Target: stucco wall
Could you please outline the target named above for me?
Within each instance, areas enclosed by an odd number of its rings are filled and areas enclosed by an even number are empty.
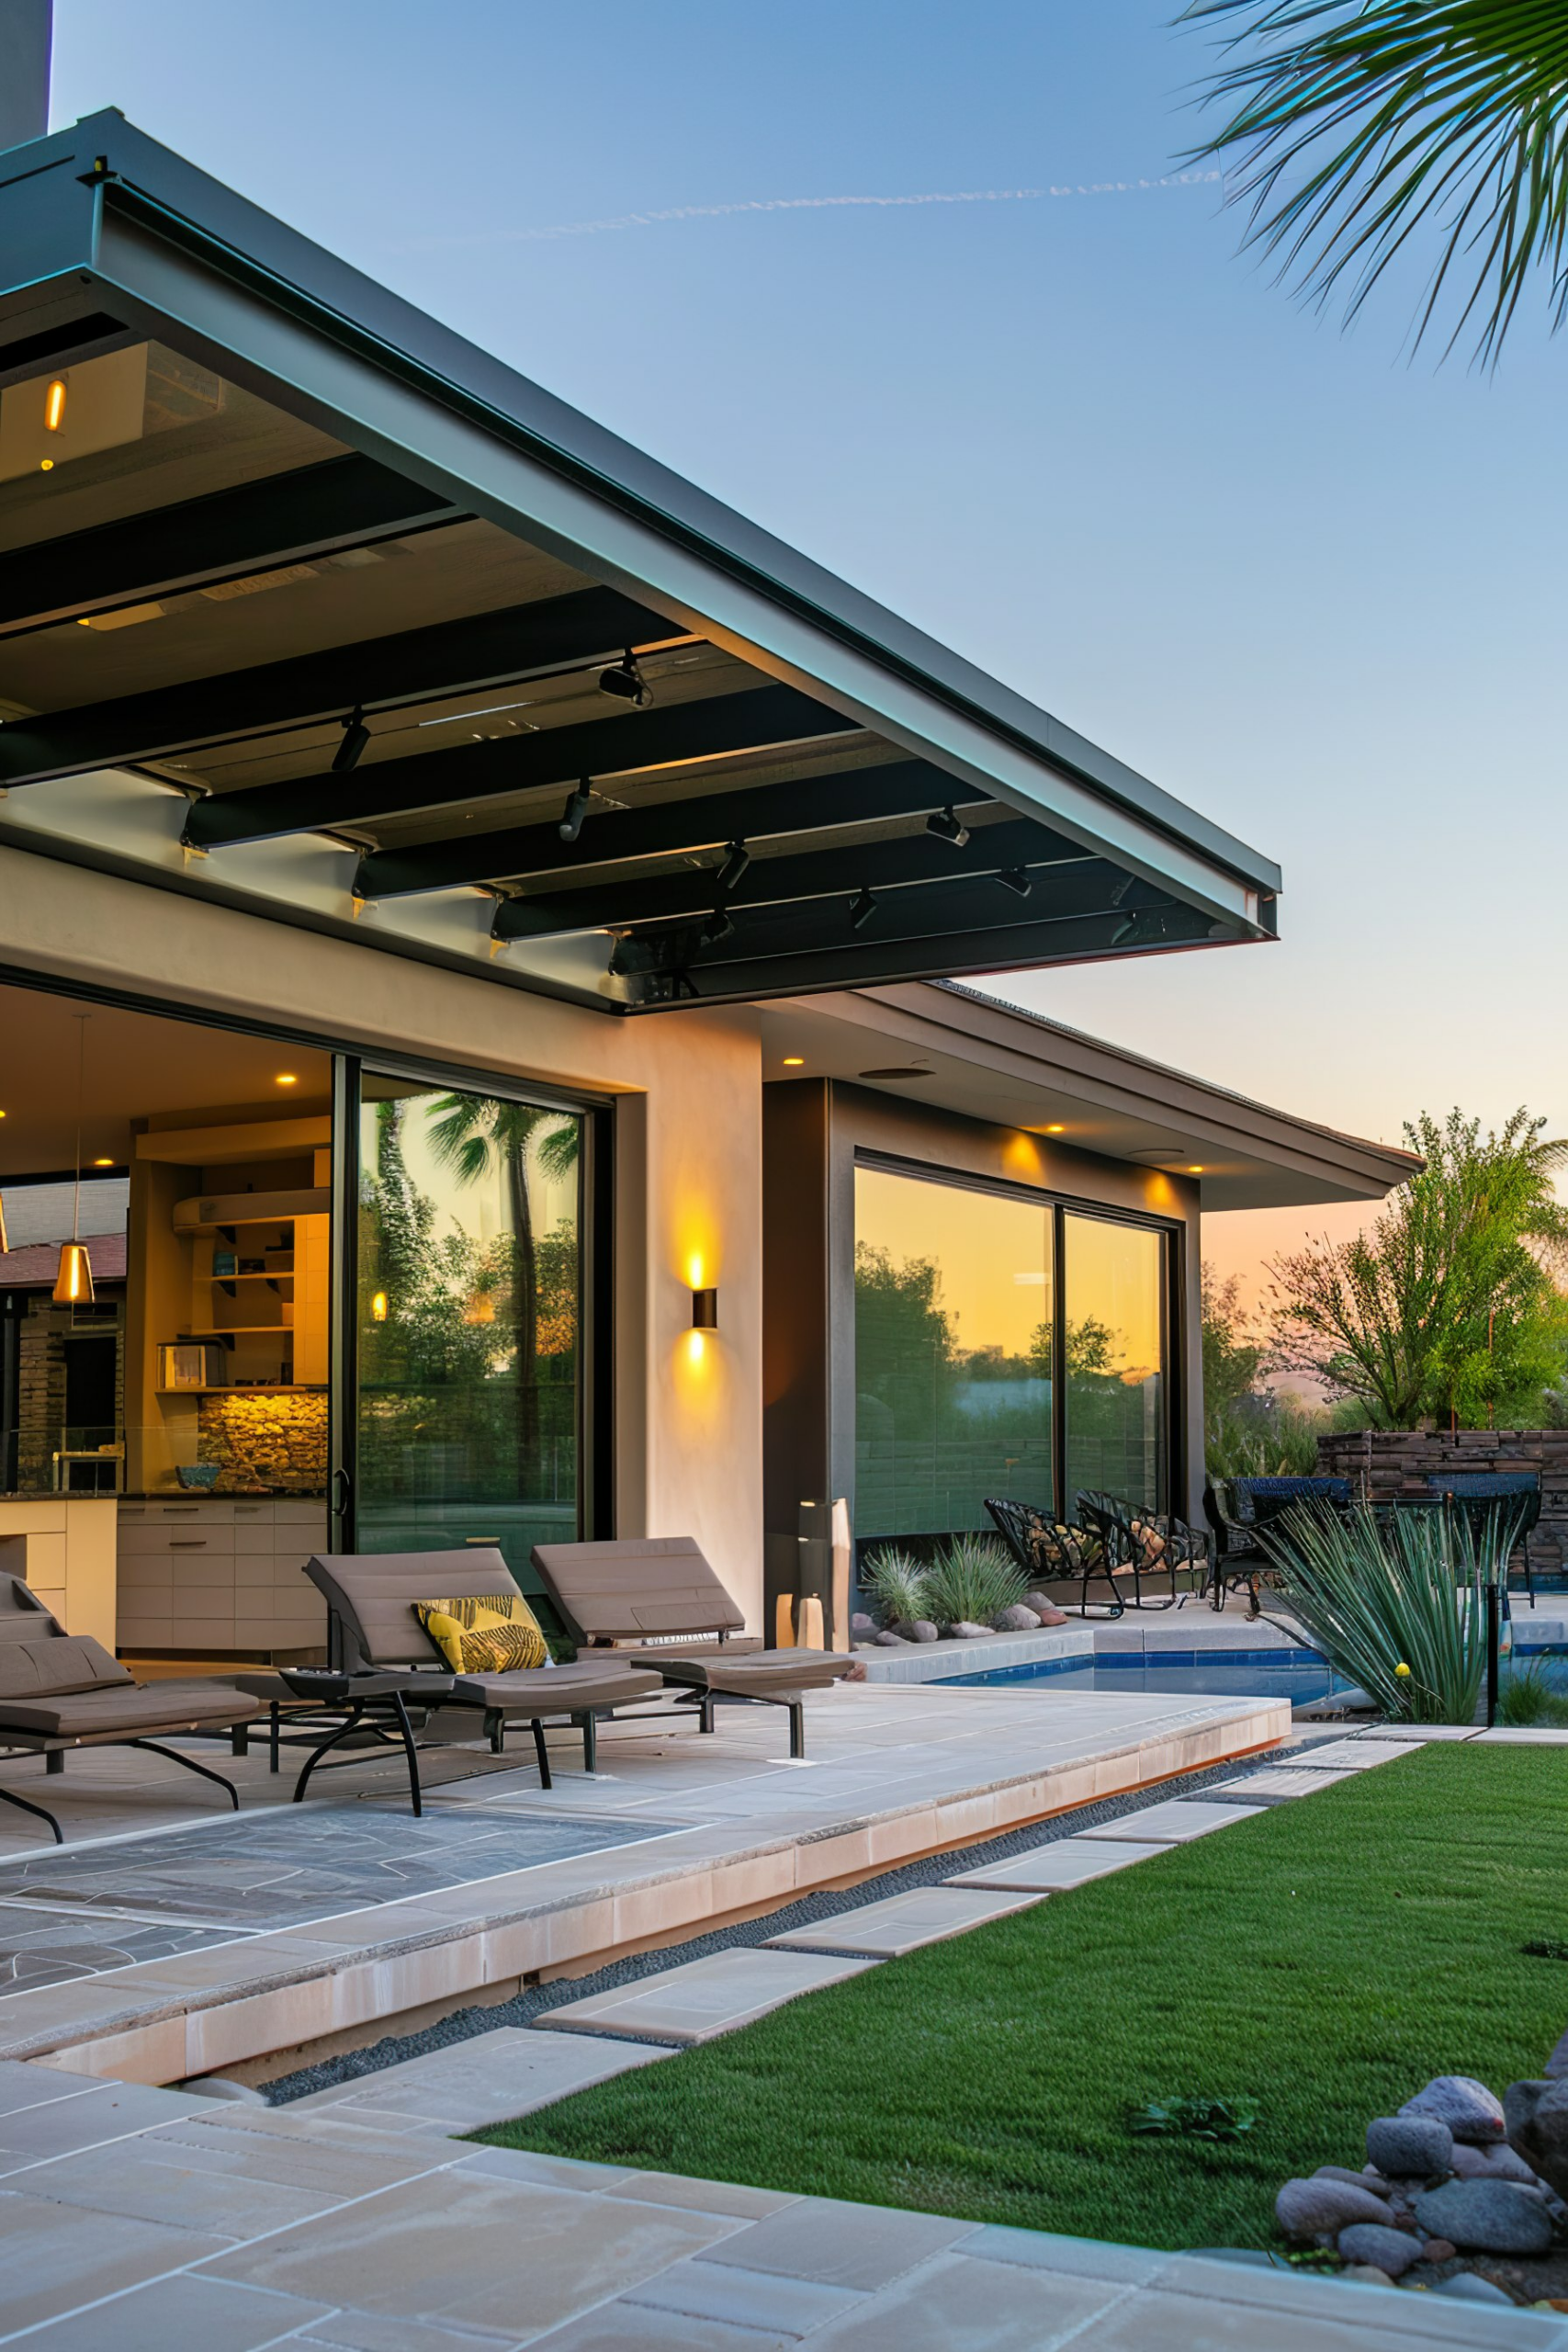
[[[0,848],[0,961],[19,972],[117,989],[180,1009],[267,1022],[322,1044],[418,1057],[615,1097],[615,1486],[617,1532],[695,1535],[757,1629],[761,1619],[761,1060],[754,1014],[678,1011],[624,1020],[45,858]],[[690,1326],[694,1258],[719,1292],[719,1327],[697,1351]]]

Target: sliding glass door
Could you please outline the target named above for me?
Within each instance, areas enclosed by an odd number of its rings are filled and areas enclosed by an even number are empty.
[[[1085,1488],[1110,1492],[1138,1506],[1163,1508],[1166,1496],[1167,1419],[1164,1239],[1159,1230],[1068,1213],[1064,1216],[1066,1418],[1066,1496]]]
[[[521,1583],[530,1585],[529,1551],[539,1541],[574,1540],[581,1531],[583,1118],[571,1113],[515,1099],[449,1089],[363,1071],[358,1091],[354,1334],[353,1519],[355,1548],[366,1553],[497,1544]]]

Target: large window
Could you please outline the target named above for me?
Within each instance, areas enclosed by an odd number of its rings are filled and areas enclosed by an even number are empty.
[[[858,1535],[945,1532],[986,1525],[983,1501],[987,1495],[1024,1494],[1048,1504],[1052,1488],[1052,1400],[1053,1257],[1051,1211],[1045,1204],[925,1181],[863,1167],[857,1170],[855,1248],[856,1426],[855,1527]]]
[[[497,1543],[520,1582],[533,1584],[528,1555],[536,1543],[576,1539],[580,1532],[581,1310],[580,1214],[581,1117],[525,1102],[423,1086],[366,1073],[361,1114],[357,1299],[358,1396],[356,1511],[358,1548],[374,1552]]]
[[[1136,1504],[1160,1506],[1165,1498],[1166,1406],[1162,1236],[1156,1230],[1077,1215],[1066,1215],[1065,1225],[1066,1493],[1068,1502],[1079,1488],[1104,1489]]]
[[[1068,1517],[1079,1488],[1105,1488],[1136,1504],[1163,1508],[1167,1500],[1166,1238],[1158,1229],[1072,1211],[1046,1200],[860,1165],[855,1177],[855,1533],[861,1537],[953,1532],[986,1527],[985,1498],[1009,1496]]]

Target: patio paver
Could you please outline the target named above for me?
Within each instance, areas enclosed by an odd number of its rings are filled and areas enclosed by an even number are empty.
[[[944,1940],[1043,1900],[1041,1891],[988,1891],[948,1884],[909,1891],[767,1939],[764,1949],[863,1954],[892,1959],[932,1942]]]
[[[1264,1808],[1237,1803],[1220,1803],[1210,1800],[1173,1799],[1146,1809],[1122,1816],[1118,1821],[1098,1826],[1095,1837],[1113,1841],[1156,1842],[1164,1846],[1183,1843],[1253,1816]]]
[[[687,2045],[702,2042],[741,2027],[798,1996],[833,1984],[878,1963],[872,1960],[739,1947],[679,1965],[620,1988],[592,1996],[539,2016],[536,2028],[640,2038]]]
[[[1076,1886],[1168,1849],[1164,1843],[1150,1842],[1140,1846],[1124,1841],[1108,1841],[1094,1834],[1063,1838],[1007,1861],[999,1860],[953,1875],[945,1883],[953,1886],[1011,1888],[1046,1892]]]
[[[1206,1797],[1214,1802],[1241,1804],[1258,1807],[1294,1800],[1354,1776],[1348,1769],[1307,1769],[1304,1761],[1302,1766],[1263,1770],[1206,1791]]]
[[[468,2132],[531,2111],[621,2073],[673,2055],[669,2047],[585,2035],[547,2036],[528,2029],[502,2027],[308,2096],[289,2105],[290,2115],[327,2110],[347,2122],[369,2122],[383,2130],[446,2132]]]
[[[1357,1738],[1345,1738],[1314,1747],[1295,1760],[1300,1769],[1325,1770],[1354,1770],[1371,1769],[1415,1752],[1419,1743],[1413,1741],[1383,1741],[1374,1749]]]

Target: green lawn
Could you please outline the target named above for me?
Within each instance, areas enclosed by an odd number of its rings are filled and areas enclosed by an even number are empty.
[[[791,2005],[746,2030],[482,2134],[488,2141],[585,2158],[1167,2247],[1270,2242],[1277,2185],[1324,2162],[1359,2165],[1363,2126],[1438,2072],[1471,2073],[1496,2087],[1538,2072],[1568,2019],[1568,1962],[1524,1956],[1529,1939],[1568,1937],[1568,1748],[1433,1747],[1297,1802]],[[1259,2116],[1249,2136],[1231,2144],[1128,2135],[1127,2107],[1181,2092],[1251,2098]]]

